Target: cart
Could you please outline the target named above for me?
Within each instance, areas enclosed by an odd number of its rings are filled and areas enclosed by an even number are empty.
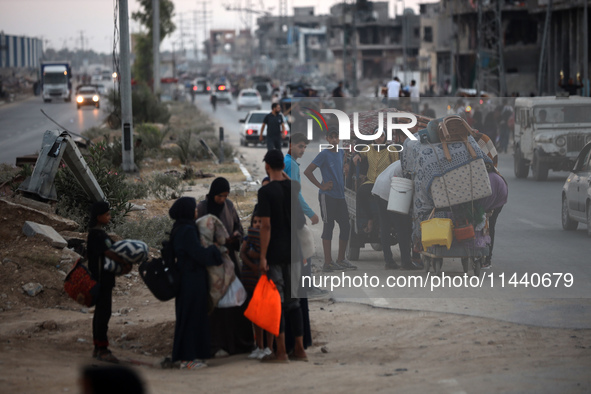
[[[349,163],[351,170],[345,180],[345,198],[348,208],[350,227],[349,241],[347,247],[346,253],[349,260],[355,261],[359,259],[360,249],[365,247],[368,243],[376,251],[381,251],[382,247],[379,232],[379,225],[377,225],[377,220],[372,232],[368,234],[361,229],[357,229],[356,194],[356,189],[359,177],[360,170],[358,165],[354,165],[351,159]],[[392,229],[390,236],[390,246],[394,246],[398,244],[395,233]]]
[[[429,272],[432,265],[435,274],[438,275],[442,273],[443,258],[460,258],[463,266],[463,272],[467,274],[471,270],[474,276],[480,276],[483,259],[489,255],[489,246],[477,247],[457,245],[452,245],[449,251],[446,246],[441,246],[437,245],[428,247],[426,251],[421,251],[422,259],[424,266],[425,272]]]

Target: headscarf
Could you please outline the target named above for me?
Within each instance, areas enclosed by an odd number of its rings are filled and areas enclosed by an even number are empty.
[[[221,177],[217,177],[211,184],[209,192],[206,197],[207,197],[207,212],[216,216],[218,218],[225,206],[225,204],[217,204],[214,197],[225,192],[230,192],[230,185],[226,178]]]
[[[195,215],[195,210],[197,206],[195,198],[191,197],[181,197],[174,202],[172,206],[169,210],[169,215],[173,220],[178,221],[194,221]]]
[[[145,391],[141,380],[135,371],[125,367],[119,366],[90,366],[84,368],[82,372],[83,379],[87,380],[93,389],[93,393],[103,393],[124,392],[130,394],[143,394]]]
[[[108,203],[104,201],[99,201],[94,203],[93,203],[92,207],[91,205],[89,224],[89,228],[92,228],[98,225],[97,217],[106,213],[110,210],[110,207]]]

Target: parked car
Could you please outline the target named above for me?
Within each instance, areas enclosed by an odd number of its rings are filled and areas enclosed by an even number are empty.
[[[576,160],[574,167],[570,173],[563,187],[562,196],[562,226],[564,230],[572,231],[577,229],[579,222],[587,225],[587,233],[591,238],[591,141],[583,147]]]
[[[253,89],[242,89],[239,94],[236,100],[238,112],[243,108],[257,108],[259,111],[262,107],[262,100],[261,96],[257,90]]]
[[[245,118],[238,121],[243,124],[239,134],[240,134],[240,142],[241,146],[248,146],[249,143],[258,144],[259,142],[259,132],[262,126],[262,123],[266,115],[270,112],[262,110],[249,111]],[[285,131],[282,137],[282,144],[285,148],[288,146],[290,134],[290,128],[284,115],[282,115],[285,127]],[[267,126],[263,133],[263,143],[266,143],[265,140],[267,132]]]
[[[591,141],[591,99],[586,97],[551,96],[547,97],[516,98],[515,103],[515,121],[514,170],[516,178],[527,178],[531,166],[533,178],[538,181],[543,181],[547,179],[549,170],[560,171],[567,171],[571,169],[578,154],[586,143]]]
[[[94,85],[82,85],[77,88],[76,93],[76,97],[77,109],[79,109],[83,106],[91,105],[97,107],[95,108],[100,108],[100,96],[97,87]]]
[[[231,87],[228,81],[223,83],[218,83],[214,84],[215,88],[213,93],[217,98],[217,102],[224,101],[228,103],[228,104],[231,103],[232,98],[231,91]]]
[[[263,100],[270,100],[272,95],[273,89],[273,88],[270,83],[266,82],[259,82],[254,84],[253,88],[257,90],[260,94]]]

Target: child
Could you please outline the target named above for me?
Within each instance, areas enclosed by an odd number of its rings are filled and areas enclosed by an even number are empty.
[[[90,270],[93,276],[100,284],[100,289],[94,312],[93,323],[93,340],[94,346],[93,357],[100,361],[118,363],[118,359],[114,356],[108,348],[109,343],[107,337],[108,323],[111,316],[112,302],[112,291],[115,284],[115,274],[105,268],[105,259],[108,258],[120,264],[122,268],[120,273],[125,274],[129,272],[132,266],[110,249],[114,241],[107,234],[104,229],[110,222],[111,216],[108,203],[100,200],[92,205],[89,223],[89,232],[87,240],[87,254]]]
[[[344,151],[338,148],[339,140],[338,129],[329,128],[326,139],[331,148],[322,150],[307,168],[304,173],[313,184],[319,188],[319,198],[321,214],[324,225],[322,236],[325,263],[323,267],[323,272],[332,272],[338,270],[354,270],[358,268],[345,259],[345,252],[349,237],[350,226],[347,206],[344,193]],[[331,250],[332,235],[335,221],[340,225],[338,256],[336,262],[332,261]],[[316,168],[320,168],[322,176],[322,184],[317,180],[313,173]]]
[[[260,254],[260,229],[262,221],[261,217],[257,215],[256,206],[251,221],[251,225],[248,230],[248,235],[244,238],[241,249],[240,254],[243,263],[241,275],[241,279],[250,300],[252,296],[260,276],[259,264]],[[253,324],[257,348],[247,357],[250,359],[259,359],[272,353],[270,347],[264,348],[263,335],[263,329]],[[267,343],[271,347],[273,337],[270,333],[267,333]]]

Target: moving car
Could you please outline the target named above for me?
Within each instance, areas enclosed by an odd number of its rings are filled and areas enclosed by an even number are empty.
[[[224,101],[228,103],[228,104],[231,103],[231,87],[228,81],[224,82],[221,82],[214,84],[214,91],[211,93],[214,94],[217,98],[217,102]]]
[[[257,108],[259,111],[262,107],[262,100],[261,96],[257,90],[253,89],[244,89],[240,91],[240,92],[236,100],[237,106],[237,110],[239,111],[243,108],[251,107],[252,108]]]
[[[254,84],[253,88],[257,90],[260,94],[261,95],[263,100],[270,100],[273,90],[273,88],[269,82],[259,82]]]
[[[531,166],[533,178],[537,181],[543,181],[547,179],[549,170],[560,171],[567,171],[573,168],[574,161],[585,144],[591,141],[591,98],[574,96],[551,96],[547,97],[537,97],[519,98],[515,99],[514,158],[514,170],[516,178],[527,178]]]
[[[248,143],[252,143],[256,145],[259,141],[259,132],[262,126],[262,123],[266,115],[269,114],[269,111],[259,110],[254,111],[250,111],[245,118],[238,121],[243,124],[240,133],[240,142],[241,146],[248,146]],[[287,147],[289,142],[290,132],[289,125],[285,116],[281,114],[283,118],[285,129],[284,135],[282,137],[282,146]],[[263,143],[265,143],[265,139],[267,132],[267,126],[263,133]]]
[[[587,233],[591,238],[591,142],[586,144],[577,157],[574,167],[568,177],[563,187],[562,196],[562,226],[564,230],[571,231],[577,229],[579,222],[587,225]]]
[[[209,84],[209,81],[205,78],[196,78],[192,83],[192,88],[195,94],[206,94],[210,92],[211,88]]]
[[[77,109],[81,109],[81,106],[86,106],[91,105],[97,107],[95,108],[100,108],[100,96],[97,87],[94,85],[82,85],[77,88],[76,93],[76,97]]]

